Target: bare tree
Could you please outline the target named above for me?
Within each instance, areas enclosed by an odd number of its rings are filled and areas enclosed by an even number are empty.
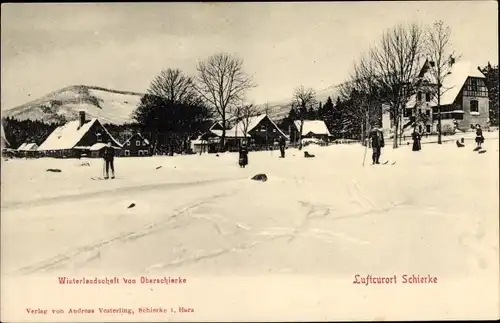
[[[350,117],[359,120],[361,134],[361,141],[365,144],[365,138],[370,130],[371,126],[379,123],[381,115],[381,104],[382,100],[380,96],[379,89],[378,79],[374,69],[373,62],[365,57],[362,57],[358,62],[354,64],[353,71],[350,76],[349,81],[344,83],[339,86],[341,96],[346,102],[350,102],[352,106],[350,110]]]
[[[148,90],[148,94],[164,98],[168,101],[175,103],[192,103],[196,101],[198,96],[194,88],[193,78],[184,74],[180,69],[172,69],[168,68],[161,71],[160,74],[153,79]]]
[[[294,90],[293,98],[292,107],[297,107],[297,113],[300,120],[299,139],[299,150],[303,149],[302,148],[302,136],[304,121],[305,117],[307,113],[307,109],[313,107],[317,103],[315,91],[311,88],[307,89],[302,85]]]
[[[239,131],[243,132],[242,133],[244,138],[246,138],[248,133],[248,129],[252,118],[260,113],[257,107],[252,104],[246,104],[248,105],[242,104],[231,109],[231,115],[230,119],[235,121],[235,134],[237,138]]]
[[[380,96],[389,107],[390,112],[394,127],[394,148],[398,148],[398,131],[400,124],[403,110],[414,91],[415,82],[421,67],[421,62],[423,54],[422,46],[423,36],[422,28],[416,24],[407,25],[399,25],[385,32],[379,44],[370,50],[370,58],[372,61],[373,71]]]
[[[243,60],[227,53],[220,53],[212,56],[206,60],[198,63],[197,70],[198,72],[196,90],[201,96],[213,109],[220,119],[223,127],[221,139],[221,147],[225,146],[226,127],[229,108],[237,105],[243,100],[245,92],[249,89],[255,86],[251,76],[247,75],[243,70]]]
[[[269,115],[271,111],[271,107],[267,101],[264,105],[264,113],[267,115]]]
[[[437,21],[430,26],[427,30],[426,47],[426,53],[428,57],[429,71],[432,76],[434,84],[433,90],[437,102],[438,124],[438,144],[442,144],[441,113],[441,98],[444,93],[450,89],[442,86],[446,79],[452,73],[452,68],[455,63],[461,56],[457,56],[451,48],[451,28],[442,21]]]
[[[258,115],[258,111],[256,107],[252,104],[248,104],[250,105],[244,105],[241,110],[241,119],[243,134],[245,138],[246,138],[252,117]]]

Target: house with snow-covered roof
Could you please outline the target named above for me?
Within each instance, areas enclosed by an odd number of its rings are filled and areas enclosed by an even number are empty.
[[[320,139],[326,142],[332,136],[327,127],[325,122],[322,120],[303,120],[302,132],[301,137],[303,139]],[[299,138],[298,134],[300,133],[301,124],[301,120],[294,120],[294,126],[291,130],[292,132],[291,136],[298,139]]]
[[[79,157],[83,155],[92,156],[98,156],[100,151],[103,149],[107,142],[110,142],[115,149],[120,150],[122,146],[107,130],[96,117],[86,121],[86,116],[84,111],[80,111],[78,120],[71,121],[55,129],[42,144],[38,147],[38,151],[43,152],[46,156],[63,157]]]
[[[197,153],[211,152],[215,152],[218,145],[220,141],[220,137],[222,136],[222,131],[224,128],[221,122],[212,119],[210,120],[206,120],[200,123],[198,131],[198,136],[195,138],[191,138],[190,143],[190,148],[192,152]]]
[[[38,145],[35,143],[24,143],[16,150],[21,151],[36,151],[38,149]]]
[[[489,118],[489,105],[488,90],[485,83],[485,76],[475,67],[469,62],[463,61],[459,61],[452,66],[451,73],[445,78],[441,88],[442,93],[440,100],[441,120],[443,132],[445,127],[452,128],[456,125],[460,130],[465,130],[474,125],[479,124],[484,127],[487,123]],[[438,111],[436,91],[437,82],[434,78],[431,72],[434,67],[433,62],[427,60],[421,69],[417,83],[418,87],[416,92],[410,99],[406,106],[403,117],[405,118],[403,124],[414,124],[419,132],[437,132],[438,115]]]
[[[18,147],[17,150],[23,156],[30,157],[34,157],[37,155],[37,151],[39,147],[36,143],[24,143]]]
[[[144,138],[140,133],[133,133],[123,144],[123,148],[121,151],[121,156],[131,157],[142,156],[152,156],[152,147],[148,139]]]
[[[266,146],[274,144],[281,137],[288,138],[286,134],[269,118],[267,114],[258,115],[240,119],[232,128],[226,131],[226,137],[229,142],[236,142],[246,139],[251,145],[258,146]]]

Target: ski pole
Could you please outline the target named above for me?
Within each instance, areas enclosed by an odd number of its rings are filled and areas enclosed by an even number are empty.
[[[368,145],[366,141],[365,144],[365,148],[363,160],[363,164],[362,164],[364,168],[365,162],[367,151],[367,147]]]

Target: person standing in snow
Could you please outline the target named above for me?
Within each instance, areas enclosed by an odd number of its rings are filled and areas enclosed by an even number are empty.
[[[109,168],[111,168],[112,176],[111,178],[113,179],[115,178],[114,163],[115,150],[114,149],[111,145],[111,141],[108,141],[107,145],[103,150],[103,156],[105,163],[105,177],[103,178],[108,179],[109,177]]]
[[[420,151],[421,149],[421,136],[414,128],[414,132],[412,134],[413,144],[412,151]]]
[[[481,127],[478,123],[476,126],[476,136],[475,140],[476,144],[477,145],[476,150],[480,150],[481,148],[482,143],[484,143],[484,139]]]
[[[241,168],[244,168],[248,163],[248,149],[246,143],[247,142],[243,142],[240,147],[239,150],[239,164]]]
[[[281,154],[281,158],[285,158],[286,141],[284,137],[282,135],[279,140],[279,145]]]
[[[372,160],[373,164],[380,164],[379,157],[380,159],[381,154],[381,150],[385,145],[383,134],[383,132],[379,129],[375,127],[370,133],[370,137],[372,146],[373,153],[372,156]]]

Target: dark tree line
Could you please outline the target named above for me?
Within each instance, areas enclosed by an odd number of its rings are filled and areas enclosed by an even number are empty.
[[[48,124],[37,120],[24,120],[22,121],[9,117],[3,119],[3,124],[6,138],[9,143],[11,148],[15,149],[24,143],[35,143],[38,145],[42,144],[49,135],[59,126],[64,123],[52,123]]]
[[[499,69],[498,65],[492,66],[488,61],[487,65],[479,69],[486,77],[485,83],[488,90],[489,98],[489,111],[490,125],[495,126],[499,126],[499,98],[498,94],[499,82]]]
[[[325,103],[319,102],[316,109],[310,108],[305,111],[303,120],[323,120],[334,139],[360,139],[360,132],[362,121],[359,117],[359,110],[355,103],[355,97],[347,99],[349,100],[342,101],[339,96],[334,104],[330,96],[328,97]],[[300,120],[300,111],[298,108],[292,107],[288,115],[281,121],[280,126],[285,132],[289,131],[290,127],[295,127],[294,121]]]
[[[133,119],[137,122],[136,126],[142,134],[149,138],[152,142],[154,150],[173,150],[178,151],[179,145],[183,145],[186,140],[201,134],[199,131],[202,125],[211,115],[209,109],[199,101],[179,102],[173,101],[167,98],[149,94],[142,97],[140,104],[133,114]]]

